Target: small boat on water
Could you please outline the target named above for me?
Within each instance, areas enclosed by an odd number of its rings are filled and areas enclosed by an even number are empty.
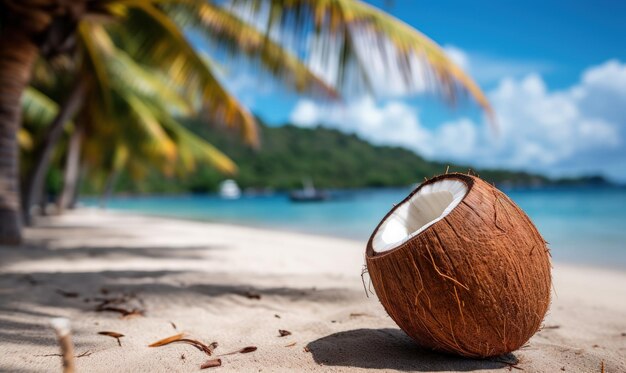
[[[325,191],[315,189],[311,180],[303,180],[303,189],[293,191],[289,195],[289,199],[294,202],[318,202],[325,201],[330,199],[330,194]]]
[[[228,179],[221,182],[219,186],[219,196],[223,199],[237,199],[241,197],[241,190],[235,181],[231,179]]]

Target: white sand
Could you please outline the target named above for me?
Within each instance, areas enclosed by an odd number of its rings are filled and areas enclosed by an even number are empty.
[[[59,353],[49,320],[59,315],[72,321],[76,354],[92,352],[76,361],[80,372],[155,372],[198,371],[206,356],[189,345],[177,344],[156,348],[146,347],[150,343],[182,330],[205,342],[219,341],[218,355],[251,345],[259,347],[254,353],[222,356],[223,366],[206,371],[358,371],[368,369],[408,371],[499,371],[509,367],[493,360],[471,360],[421,351],[394,325],[374,296],[366,297],[360,275],[363,262],[364,243],[332,238],[232,226],[83,210],[58,218],[44,220],[39,227],[27,231],[27,248],[0,248],[0,371],[23,372],[60,371],[60,357],[42,355]],[[598,372],[603,361],[607,372],[626,372],[626,272],[555,265],[554,276],[556,293],[545,329],[532,338],[528,346],[514,353],[525,372]],[[94,312],[97,303],[84,298],[114,297],[122,293],[133,293],[137,296],[121,307],[140,307],[146,310],[146,317],[122,318],[115,312]],[[98,335],[98,331],[113,331],[125,334],[120,348],[114,338]],[[56,290],[79,293],[77,297],[65,297]],[[279,328],[291,331],[291,336],[278,337]],[[259,300],[246,297],[245,292],[261,295]],[[110,291],[106,296],[100,293],[102,288]]]

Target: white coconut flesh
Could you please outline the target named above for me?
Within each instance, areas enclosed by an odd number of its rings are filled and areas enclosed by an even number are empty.
[[[453,179],[444,179],[424,186],[408,200],[394,210],[380,226],[374,237],[372,244],[373,250],[378,253],[391,250],[403,244],[449,214],[462,200],[469,190],[464,182]]]

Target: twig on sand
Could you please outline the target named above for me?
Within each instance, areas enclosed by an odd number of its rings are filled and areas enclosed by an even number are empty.
[[[80,354],[75,356],[77,358],[86,357],[84,356],[89,356],[94,353],[93,352],[89,350],[88,350],[84,351],[84,352]]]
[[[74,356],[75,358],[79,358],[89,356],[93,354],[93,352],[89,350],[87,350],[82,353]],[[58,353],[56,353],[54,354],[35,355],[33,356],[40,357],[63,357],[63,355]]]

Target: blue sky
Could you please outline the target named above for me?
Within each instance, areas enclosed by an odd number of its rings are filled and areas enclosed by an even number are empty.
[[[373,142],[405,146],[432,159],[456,161],[479,167],[501,167],[541,171],[555,176],[600,173],[616,180],[626,181],[626,127],[626,23],[626,1],[496,1],[396,0],[392,1],[369,1],[373,5],[383,9],[421,31],[445,48],[449,55],[476,79],[496,109],[503,132],[496,136],[487,127],[478,111],[469,104],[453,110],[431,97],[390,97],[376,100],[366,97],[354,97],[340,108],[329,107],[279,90],[244,73],[232,78],[228,84],[237,96],[268,123],[276,126],[289,120],[303,126],[324,125],[356,133]]]

